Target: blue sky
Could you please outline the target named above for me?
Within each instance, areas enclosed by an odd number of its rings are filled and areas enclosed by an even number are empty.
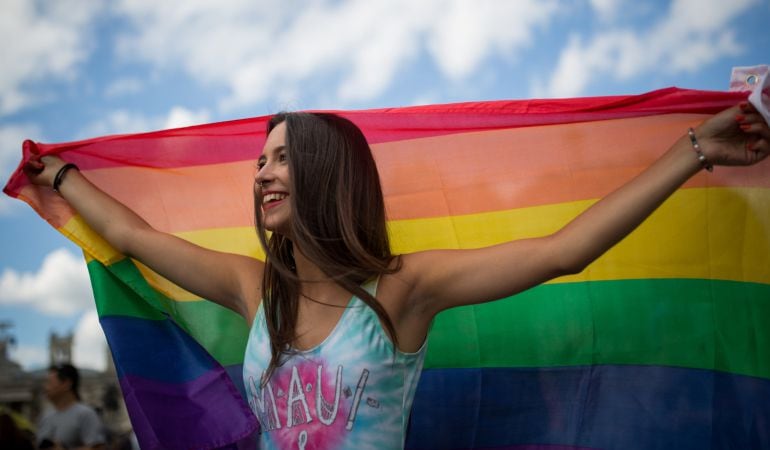
[[[262,115],[289,109],[357,109],[464,101],[627,94],[635,94],[670,86],[726,91],[732,67],[767,63],[770,46],[770,4],[767,0],[583,1],[537,0],[392,0],[328,1],[268,0],[169,1],[145,0],[0,0],[0,61],[0,180],[3,184],[19,162],[21,141],[26,138],[47,142],[67,141],[107,134],[137,132]],[[19,201],[4,197],[0,199],[0,321],[13,321],[17,344],[11,355],[29,369],[47,364],[47,341],[50,331],[76,333],[75,360],[80,366],[103,367],[103,343],[81,253]]]

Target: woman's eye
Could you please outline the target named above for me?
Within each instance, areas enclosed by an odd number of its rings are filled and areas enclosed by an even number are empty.
[[[281,153],[278,157],[279,161],[281,162],[285,162],[287,159],[287,155],[283,153]]]

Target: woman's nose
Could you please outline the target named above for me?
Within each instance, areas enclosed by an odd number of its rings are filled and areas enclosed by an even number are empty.
[[[255,179],[255,184],[261,186],[268,184],[274,178],[271,170],[269,165],[264,165],[257,173]]]
[[[255,190],[259,189],[263,189],[267,186],[269,182],[263,177],[258,175],[255,179],[254,186]]]

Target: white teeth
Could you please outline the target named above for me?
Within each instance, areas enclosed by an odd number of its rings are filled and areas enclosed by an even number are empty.
[[[263,204],[266,204],[273,201],[277,201],[285,199],[288,195],[289,194],[281,193],[269,193],[263,197]]]

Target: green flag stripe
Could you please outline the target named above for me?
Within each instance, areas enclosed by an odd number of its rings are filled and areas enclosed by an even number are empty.
[[[717,370],[770,379],[770,329],[763,324],[770,315],[770,285],[744,282],[690,279],[642,279],[637,280],[597,281],[542,285],[513,297],[495,302],[449,310],[437,316],[430,333],[425,368],[518,367],[543,367],[606,364],[662,365]],[[248,331],[245,321],[233,312],[207,301],[174,302],[150,287],[130,260],[123,260],[105,269],[99,262],[88,263],[100,315],[121,315],[153,320],[165,318],[158,309],[170,314],[221,363],[226,365],[241,363]]]
[[[177,302],[166,297],[149,286],[131,260],[125,259],[106,267],[94,260],[88,263],[92,286],[96,297],[97,310],[100,316],[125,316],[151,320],[162,320],[166,318],[165,313],[174,317],[175,321],[194,338],[222,365],[242,364],[248,332],[248,328],[244,319],[236,313],[209,301]]]
[[[443,313],[436,320],[430,333],[425,368],[468,367],[534,367],[613,364],[663,365],[717,370],[770,379],[770,328],[764,325],[770,314],[770,285],[729,281],[686,279],[648,279],[639,280],[600,281],[543,285],[502,301],[450,310]]]

